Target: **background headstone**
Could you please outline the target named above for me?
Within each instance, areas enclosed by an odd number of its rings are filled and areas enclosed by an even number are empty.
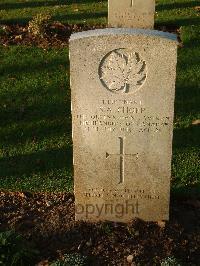
[[[176,35],[149,30],[117,29],[105,29],[72,34],[70,42],[71,79],[72,101],[73,130],[74,164],[76,219],[93,221],[104,220],[127,222],[136,217],[150,221],[168,220],[169,211],[169,203],[171,168],[172,144],[174,105],[177,53],[177,44]]]
[[[108,25],[111,27],[115,27],[136,28],[146,28],[153,29],[154,25],[155,4],[155,0],[109,0],[108,5]]]

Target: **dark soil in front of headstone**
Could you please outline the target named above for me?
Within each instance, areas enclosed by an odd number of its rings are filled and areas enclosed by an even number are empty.
[[[44,48],[54,47],[59,48],[68,46],[69,38],[72,33],[90,30],[105,28],[103,25],[88,26],[83,24],[68,25],[56,22],[50,24],[46,31],[45,36],[41,37],[42,36],[33,36],[28,30],[28,26],[12,25],[0,25],[0,45],[6,46],[11,45],[19,45],[36,46]],[[161,31],[174,33],[177,34],[180,42],[179,33],[180,33],[178,27],[171,25],[173,26],[157,26],[156,29]]]
[[[166,225],[162,222],[155,223],[136,220],[127,225],[123,224],[108,222],[93,224],[74,221],[74,195],[65,193],[40,193],[0,192],[0,208],[1,212],[0,225],[0,230],[14,229],[30,241],[35,243],[40,252],[38,262],[42,261],[47,265],[51,261],[57,258],[62,258],[62,255],[68,253],[80,253],[89,257],[91,261],[91,265],[131,265],[126,262],[129,255],[133,255],[135,265],[159,265],[162,260],[169,256],[174,256],[187,265],[200,265],[200,200],[172,199],[171,206],[170,222],[167,222]]]

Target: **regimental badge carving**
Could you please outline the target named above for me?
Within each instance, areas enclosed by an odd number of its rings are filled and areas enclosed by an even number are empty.
[[[99,69],[99,77],[104,87],[110,91],[116,93],[132,93],[139,89],[144,83],[146,79],[147,75],[147,68],[146,63],[137,52],[131,51],[121,48],[122,49],[117,49],[110,52],[103,58],[100,64]]]

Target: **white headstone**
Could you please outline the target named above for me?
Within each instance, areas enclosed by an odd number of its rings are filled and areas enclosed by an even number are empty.
[[[167,220],[169,216],[169,203],[171,168],[172,144],[175,86],[177,54],[177,41],[175,35],[151,30],[111,29],[104,29],[72,34],[70,42],[71,80],[72,102],[74,163],[74,171],[76,214],[76,219],[93,221],[104,220],[127,222],[137,217],[149,221]]]
[[[115,27],[136,28],[146,28],[152,29],[154,26],[155,3],[155,0],[109,0],[108,3],[108,25],[111,27]]]

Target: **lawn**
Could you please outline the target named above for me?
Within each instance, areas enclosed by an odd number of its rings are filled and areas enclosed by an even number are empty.
[[[71,132],[70,101],[69,76],[66,72],[66,69],[69,64],[68,59],[68,49],[56,50],[45,50],[37,48],[14,46],[1,49],[0,56],[1,87],[0,94],[1,99],[0,112],[1,127],[0,134],[1,143],[0,146],[0,164],[1,188],[16,190],[67,190],[71,189],[72,183],[72,155]]]
[[[69,70],[68,47],[58,49],[54,48],[44,49],[36,47],[16,46],[1,46],[0,55],[0,188],[6,190],[41,191],[71,191],[73,187],[71,126],[70,105]],[[157,13],[156,20],[156,25],[168,25],[179,28],[183,45],[178,52],[178,59],[176,92],[172,172],[173,190],[184,192],[192,196],[196,193],[200,193],[200,130],[199,125],[193,125],[194,121],[200,119],[200,65],[200,12],[198,8],[200,1],[184,0],[158,0],[156,8]],[[107,1],[80,0],[76,1],[46,1],[42,0],[28,1],[1,0],[0,7],[0,23],[13,24],[11,23],[25,24],[36,14],[40,12],[50,13],[54,19],[63,23],[74,24],[97,25],[101,24],[106,25],[107,9]]]
[[[40,0],[34,1],[30,0],[26,1],[6,0],[1,0],[0,7],[0,23],[6,23],[10,24],[15,23],[24,24],[28,22],[32,17],[38,13],[42,12],[51,14],[54,20],[60,21],[64,23],[74,24],[78,23],[95,24],[106,24],[107,8],[107,1],[81,0],[74,1],[72,0]]]

